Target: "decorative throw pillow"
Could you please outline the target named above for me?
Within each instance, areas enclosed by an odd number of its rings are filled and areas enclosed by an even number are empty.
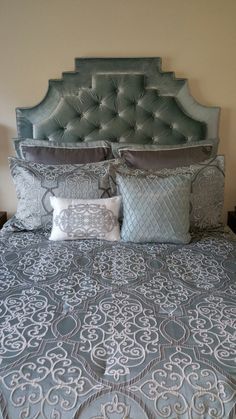
[[[190,195],[190,180],[189,176],[176,175],[163,178],[144,176],[136,176],[138,177],[117,174],[117,179],[123,202],[123,223],[121,232],[121,236],[124,241],[141,242],[158,242],[181,243],[186,243],[190,242],[189,225]]]
[[[86,239],[94,238],[97,239],[102,239],[110,241],[115,241],[120,240],[120,231],[118,217],[121,201],[121,196],[111,198],[94,200],[78,200],[52,197],[49,199],[54,210],[53,215],[53,225],[51,233],[50,240],[63,240]]]
[[[76,199],[97,199],[109,196],[109,192],[106,177],[109,165],[109,161],[78,165],[46,165],[29,162],[15,158],[9,158],[12,177],[15,184],[18,201],[17,211],[13,222],[16,229],[27,230],[34,230],[43,228],[50,229],[52,224],[52,208],[50,202],[50,196],[57,196]]]
[[[190,226],[191,230],[198,229],[214,228],[219,226],[222,222],[222,217],[224,198],[224,156],[218,156],[200,163],[188,166],[180,167],[173,169],[165,169],[153,171],[148,171],[148,176],[155,177],[164,177],[173,175],[189,174],[191,179],[190,208]],[[125,163],[120,160],[115,163],[111,164],[109,171],[109,181],[112,195],[119,193],[117,186],[116,176],[118,173],[131,175],[135,177],[141,174],[147,175],[147,171],[129,168]]]

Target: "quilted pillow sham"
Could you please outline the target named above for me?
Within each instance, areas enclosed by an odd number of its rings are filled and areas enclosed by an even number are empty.
[[[61,198],[51,197],[50,200],[53,210],[53,225],[50,237],[50,239],[55,241],[62,240],[87,239],[102,239],[110,241],[116,241],[120,239],[120,231],[118,217],[121,201],[121,196],[95,200],[77,200]]]
[[[18,200],[17,210],[12,222],[15,229],[26,230],[50,229],[52,225],[52,208],[50,202],[50,196],[58,196],[66,198],[81,199],[97,199],[109,196],[106,180],[106,174],[108,173],[109,161],[77,165],[47,165],[29,162],[15,158],[9,158],[10,168],[15,187]]]
[[[124,241],[139,242],[166,242],[178,244],[184,244],[190,242],[189,225],[190,193],[190,177],[179,175],[162,178],[156,177],[122,175],[118,174],[117,181],[122,198],[123,204],[123,220],[121,236]]]
[[[216,157],[197,164],[171,169],[167,169],[147,171],[138,169],[131,169],[121,160],[111,164],[109,172],[109,180],[112,194],[121,193],[117,189],[117,182],[116,178],[117,174],[128,174],[134,176],[138,176],[141,174],[152,177],[164,177],[172,175],[181,175],[189,174],[191,179],[190,208],[190,226],[191,230],[200,229],[215,228],[220,226],[222,222],[222,217],[224,198],[224,156],[216,156]]]

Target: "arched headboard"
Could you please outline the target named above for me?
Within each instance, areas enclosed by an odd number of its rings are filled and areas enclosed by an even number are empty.
[[[70,142],[104,140],[123,143],[154,144],[162,146],[179,146],[197,143],[213,145],[214,155],[218,145],[218,128],[219,108],[203,106],[196,102],[190,94],[188,87],[187,80],[175,78],[174,72],[161,72],[161,58],[79,58],[75,60],[75,72],[64,72],[61,80],[50,80],[46,96],[38,105],[28,108],[16,108],[18,139],[23,141],[27,138],[61,142]]]

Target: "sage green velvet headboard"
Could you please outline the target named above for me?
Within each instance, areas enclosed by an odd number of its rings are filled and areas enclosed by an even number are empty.
[[[16,112],[18,136],[19,141],[28,138],[60,142],[70,142],[104,140],[123,143],[156,144],[161,146],[174,145],[180,146],[189,143],[213,144],[215,155],[218,144],[218,128],[219,108],[202,106],[193,99],[188,90],[187,79],[176,79],[174,73],[161,71],[161,58],[77,58],[75,62],[75,71],[63,73],[62,80],[50,80],[48,91],[44,99],[36,106],[29,108],[17,108]]]

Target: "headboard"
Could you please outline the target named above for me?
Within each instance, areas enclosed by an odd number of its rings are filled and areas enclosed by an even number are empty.
[[[188,87],[187,80],[175,78],[174,72],[161,72],[161,58],[76,58],[75,63],[75,71],[63,73],[61,80],[50,80],[46,96],[38,105],[28,108],[16,108],[18,139],[23,140],[28,138],[59,142],[87,142],[97,140],[107,140],[112,142],[146,144],[157,144],[164,147],[172,145],[179,146],[201,142],[201,144],[212,144],[216,154],[218,143],[218,128],[219,108],[203,106],[196,102],[190,94]]]

